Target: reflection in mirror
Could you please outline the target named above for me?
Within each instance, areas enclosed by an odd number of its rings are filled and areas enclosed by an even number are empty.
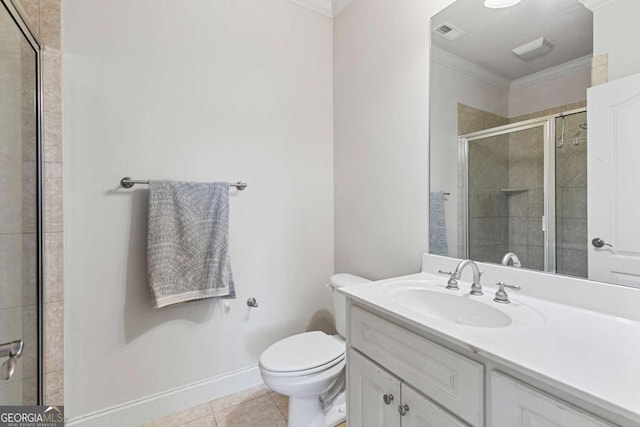
[[[521,267],[582,277],[588,277],[587,195],[587,142],[586,93],[591,84],[591,69],[593,46],[592,13],[577,0],[525,1],[506,9],[488,9],[478,0],[459,0],[432,18],[431,77],[430,253],[489,262],[500,263],[507,253],[514,253]],[[514,266],[513,256],[504,260]]]

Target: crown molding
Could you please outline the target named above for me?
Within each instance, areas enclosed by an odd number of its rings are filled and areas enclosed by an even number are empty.
[[[350,4],[352,0],[289,0],[292,2],[306,8],[321,14],[328,17],[332,18],[336,16],[345,8]]]
[[[431,56],[432,60],[448,68],[466,75],[470,77],[484,82],[500,89],[509,90],[511,81],[474,63],[449,52],[436,46],[431,46]]]
[[[592,55],[588,55],[583,57],[534,73],[512,81],[510,85],[510,89],[515,90],[535,85],[551,79],[578,71],[582,69],[591,69],[592,63]]]
[[[579,0],[585,7],[593,11],[594,11],[615,1],[617,0]]]
[[[353,0],[332,0],[332,4],[333,14],[334,17],[338,16],[352,1]]]

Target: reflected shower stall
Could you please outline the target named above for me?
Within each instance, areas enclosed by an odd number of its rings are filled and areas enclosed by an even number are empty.
[[[545,117],[517,122],[460,136],[459,165],[459,237],[458,252],[473,260],[499,263],[506,253],[512,252],[518,255],[524,268],[587,277],[587,218],[586,155],[587,133],[586,108]]]

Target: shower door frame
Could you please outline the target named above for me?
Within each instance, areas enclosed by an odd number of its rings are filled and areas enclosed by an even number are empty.
[[[44,208],[43,201],[43,100],[42,45],[29,23],[28,19],[23,9],[16,0],[0,0],[1,7],[5,8],[22,34],[35,52],[35,63],[36,67],[35,74],[36,79],[35,88],[35,107],[36,121],[36,186],[37,250],[36,274],[37,334],[37,397],[37,404],[41,405],[44,401],[44,290],[43,285],[44,259],[43,240],[44,236],[43,217]]]
[[[459,204],[459,221],[458,248],[460,254],[464,254],[464,258],[469,258],[469,205],[468,200],[469,172],[468,157],[469,143],[477,140],[489,138],[537,128],[541,128],[543,132],[543,171],[544,209],[541,221],[544,234],[544,271],[556,273],[556,216],[555,149],[555,119],[567,113],[561,113],[483,130],[459,136],[458,176]]]

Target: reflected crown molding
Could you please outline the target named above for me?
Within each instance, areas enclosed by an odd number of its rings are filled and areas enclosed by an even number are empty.
[[[530,86],[567,74],[575,72],[581,69],[591,69],[592,61],[592,55],[588,55],[583,57],[534,73],[512,81],[509,89],[521,89]]]
[[[432,46],[431,51],[432,59],[436,62],[448,68],[503,90],[517,90],[543,82],[547,80],[551,79],[583,69],[591,69],[592,61],[592,55],[588,55],[520,78],[512,81],[501,76],[478,65],[436,46]]]
[[[504,90],[509,90],[511,81],[474,63],[436,46],[431,46],[431,56],[434,61],[439,63],[444,66],[473,78],[484,82]]]
[[[579,0],[584,6],[593,11],[594,11],[613,2],[617,0]]]
[[[332,18],[336,16],[345,8],[350,4],[352,0],[290,0],[290,1],[308,9],[312,10],[325,16]]]

